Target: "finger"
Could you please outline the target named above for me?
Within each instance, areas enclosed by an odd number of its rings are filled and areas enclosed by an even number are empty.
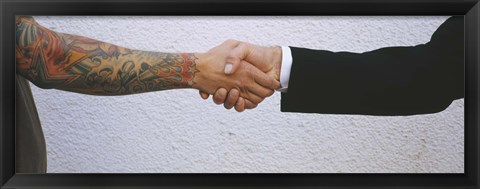
[[[252,74],[255,82],[264,87],[267,88],[274,90],[280,88],[280,82],[258,69],[253,69],[252,67],[251,72]]]
[[[265,72],[271,69],[273,62],[269,61],[266,57],[269,57],[269,53],[271,53],[265,47],[248,43],[246,42],[239,42],[239,44],[232,50],[230,52],[228,57],[230,57],[234,59],[237,58],[248,62],[258,68],[262,71]]]
[[[247,99],[245,99],[245,109],[253,109],[257,107],[257,104],[254,103]]]
[[[243,60],[249,57],[249,55],[253,53],[255,47],[254,45],[250,45],[244,42],[240,42],[236,47],[231,50],[226,59],[225,72],[225,74],[233,74],[238,68]]]
[[[257,83],[255,83],[251,86],[249,86],[249,92],[250,92],[261,98],[265,98],[270,96],[273,95],[274,91],[274,90],[267,88],[266,88],[262,86]]]
[[[202,99],[207,100],[208,99],[210,95],[208,93],[201,91],[199,91],[199,93]]]
[[[231,89],[228,94],[226,101],[225,99],[224,107],[227,109],[231,109],[236,103],[240,96],[240,94],[238,90],[236,89]]]
[[[259,85],[264,88],[271,89],[272,90],[267,90],[256,91],[257,88],[258,89],[262,89],[257,87],[256,88],[252,88],[252,90],[256,90],[253,92],[257,92],[256,94],[263,97],[270,96],[271,91],[280,88],[280,82],[258,69],[258,68],[251,65],[244,61],[242,61],[242,64],[246,67],[244,67],[248,72],[249,76],[253,79],[254,83]]]
[[[267,80],[269,76],[264,73],[257,68],[249,64],[244,61],[242,61],[242,69],[245,69],[247,73],[247,78],[248,78],[245,83],[244,81],[244,87],[240,88],[242,93],[242,97],[246,98],[247,99],[256,104],[259,104],[265,98],[272,95],[274,90],[266,88],[261,85],[256,81],[258,77],[267,77]],[[273,83],[276,79],[271,78]]]
[[[227,95],[227,90],[224,88],[220,88],[214,93],[213,98],[214,103],[216,103],[218,105],[223,104]]]
[[[256,104],[262,103],[261,102],[265,99],[261,97],[256,95],[256,94],[249,91],[245,91],[247,92],[243,95],[240,95],[244,98],[247,99],[253,103]]]
[[[235,105],[235,110],[238,112],[243,112],[245,109],[245,100],[241,97],[239,97],[238,100]]]

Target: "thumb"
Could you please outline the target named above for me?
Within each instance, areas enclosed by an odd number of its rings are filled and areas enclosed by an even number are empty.
[[[259,62],[257,57],[254,56],[254,53],[257,48],[255,47],[257,46],[244,42],[240,42],[237,46],[230,51],[226,59],[225,72],[225,74],[233,74],[238,68],[243,60],[245,60],[249,62],[250,63],[255,62]],[[260,65],[254,65],[257,66],[262,66]]]
[[[238,56],[230,54],[227,58],[226,61],[226,63],[224,69],[224,73],[227,75],[233,74],[237,70],[240,65],[242,58]]]
[[[230,73],[234,73],[235,71],[239,66],[241,61],[245,61],[251,64],[259,69],[264,72],[266,72],[270,70],[272,66],[272,62],[268,61],[267,60],[268,55],[267,48],[245,42],[242,42],[232,50],[230,52],[227,58],[227,64],[232,61],[232,68]]]

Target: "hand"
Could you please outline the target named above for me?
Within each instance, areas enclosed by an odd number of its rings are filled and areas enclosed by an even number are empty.
[[[219,88],[223,88],[214,99],[222,99],[222,90],[230,91],[229,98],[236,98],[236,103],[243,107],[254,107],[265,98],[272,95],[275,89],[277,89],[280,85],[278,81],[263,71],[251,64],[239,59],[235,68],[235,73],[225,74],[225,62],[230,62],[234,60],[229,60],[231,52],[240,46],[240,42],[231,40],[229,40],[218,46],[213,48],[206,53],[199,53],[195,54],[198,59],[196,65],[198,72],[195,77],[193,87],[198,89],[206,94],[208,99],[208,94],[214,94]]]
[[[239,43],[228,55],[224,71],[226,75],[234,74],[243,64],[248,62],[267,74],[278,82],[279,80],[280,70],[282,58],[282,51],[280,47],[265,47],[238,41],[233,41],[233,43]],[[258,103],[256,104],[252,104],[237,95],[239,93],[234,89],[230,90],[227,95],[227,90],[223,88],[219,88],[213,96],[213,99],[216,104],[224,103],[225,108],[230,109],[234,106],[237,111],[241,113],[245,109],[252,109],[256,107]],[[200,91],[200,96],[204,99],[208,99],[209,94],[202,91]]]

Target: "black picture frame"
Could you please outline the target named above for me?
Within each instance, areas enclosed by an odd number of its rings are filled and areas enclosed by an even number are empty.
[[[300,188],[373,188],[479,188],[479,123],[479,93],[480,13],[480,0],[228,0],[206,0],[202,1],[190,0],[65,0],[0,0],[0,59],[0,89],[2,90],[0,98],[0,119],[1,123],[0,136],[0,188],[140,188]],[[465,170],[463,174],[15,174],[15,78],[14,27],[15,15],[464,15],[465,21],[465,162]]]

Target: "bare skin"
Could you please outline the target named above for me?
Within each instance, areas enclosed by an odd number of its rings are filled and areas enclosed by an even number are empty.
[[[205,53],[168,53],[134,50],[89,38],[52,31],[38,24],[31,16],[16,17],[16,61],[17,73],[23,76],[39,87],[48,89],[52,88],[92,95],[122,95],[182,88],[195,88],[212,95],[219,88],[241,91],[238,95],[252,103],[258,104],[265,98],[273,94],[273,90],[280,85],[277,81],[248,63],[241,66],[235,74],[225,75],[223,66],[229,52],[239,45],[232,41],[228,41]]]
[[[233,65],[230,73],[224,73],[228,75],[235,74],[238,69],[244,64],[248,62],[258,68],[277,81],[279,81],[280,76],[280,72],[282,57],[282,51],[280,47],[265,47],[237,41],[240,45],[235,49],[230,52],[227,59],[227,64],[229,63]],[[251,104],[239,95],[238,91],[234,89],[229,90],[225,88],[219,88],[213,96],[213,99],[216,104],[224,104],[225,109],[230,109],[235,106],[236,111],[241,112],[247,109],[251,109],[255,108],[257,104]],[[209,94],[201,91],[200,96],[204,99],[208,99]]]

